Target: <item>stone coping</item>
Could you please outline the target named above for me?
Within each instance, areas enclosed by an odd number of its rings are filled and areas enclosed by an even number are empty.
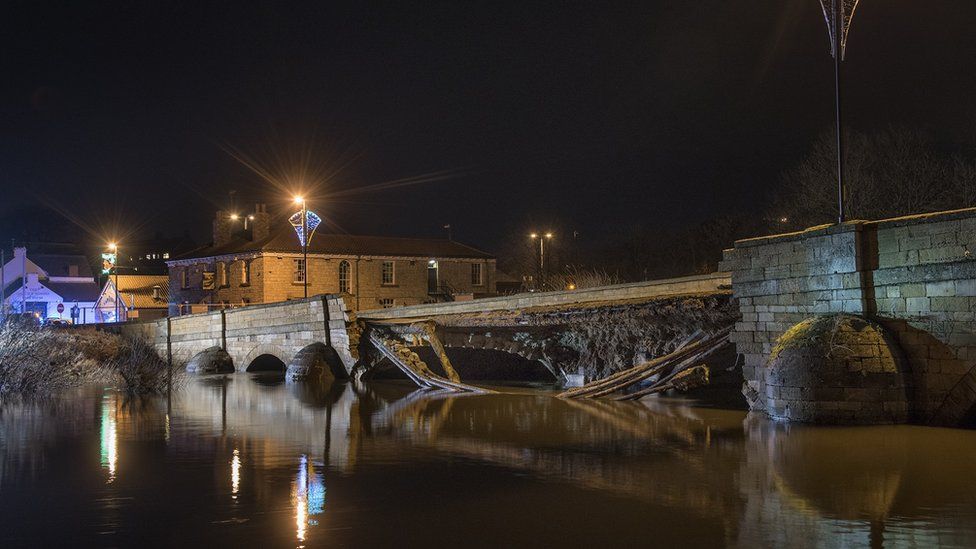
[[[661,297],[729,290],[731,283],[731,274],[723,272],[709,274],[573,290],[549,292],[525,293],[514,295],[465,301],[415,305],[395,308],[366,310],[357,312],[357,318],[377,319],[422,317],[431,315],[460,314],[559,305],[569,305],[581,303],[642,298]]]
[[[937,222],[976,218],[976,208],[966,208],[955,210],[951,210],[903,216],[878,220],[851,220],[839,225],[835,223],[816,226],[799,231],[737,240],[734,244],[736,248],[747,248],[771,243],[794,241],[819,236],[847,233],[861,230],[866,226],[881,228],[890,228]]]

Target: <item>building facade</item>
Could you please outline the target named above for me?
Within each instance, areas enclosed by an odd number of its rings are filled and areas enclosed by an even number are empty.
[[[320,294],[343,294],[347,304],[353,311],[491,296],[496,294],[495,258],[484,252],[451,240],[402,238],[329,234],[314,234],[309,244],[307,269],[301,247],[291,226],[283,219],[272,231],[269,214],[259,204],[248,231],[236,230],[226,212],[219,212],[214,223],[214,245],[167,262],[169,274],[170,315],[302,298],[305,294],[305,275],[307,271],[309,296]]]
[[[108,276],[94,307],[95,322],[109,322],[135,320],[148,320],[164,318],[168,315],[168,296],[169,280],[167,275],[128,275]],[[118,292],[115,286],[118,280]]]
[[[53,319],[71,320],[74,324],[82,324],[96,322],[93,308],[99,292],[87,258],[79,254],[29,254],[25,246],[13,249],[13,256],[2,267],[0,274],[3,312],[17,314],[32,314],[42,321]]]

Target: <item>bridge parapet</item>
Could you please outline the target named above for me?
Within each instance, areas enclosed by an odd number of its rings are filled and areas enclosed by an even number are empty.
[[[711,274],[649,281],[567,291],[525,293],[507,296],[466,301],[416,305],[411,306],[361,311],[356,314],[359,319],[370,320],[382,320],[482,313],[496,311],[510,311],[541,307],[573,305],[583,305],[590,303],[620,302],[686,295],[704,294],[731,291],[731,277],[729,273],[720,272]]]

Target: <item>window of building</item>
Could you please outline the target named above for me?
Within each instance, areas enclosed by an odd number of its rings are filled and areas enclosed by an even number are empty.
[[[394,305],[394,299],[390,298],[383,298],[378,300],[381,307],[384,308],[392,308]]]
[[[159,285],[154,285],[152,289],[152,296],[153,300],[159,300],[161,299],[160,294],[161,289]]]
[[[181,270],[180,277],[181,285],[181,289],[185,289],[189,288],[188,274],[188,270],[189,269],[185,268]]]
[[[170,255],[168,252],[164,252],[162,255],[162,258],[165,259],[169,259]]]
[[[250,284],[250,261],[242,260],[241,263],[241,284],[242,286]]]
[[[483,273],[483,264],[479,263],[471,263],[471,281],[474,286],[480,286],[484,284]]]
[[[304,283],[305,279],[305,259],[297,259],[293,261],[294,266],[293,275],[293,283]]]
[[[384,261],[382,264],[382,274],[381,283],[384,285],[391,285],[395,284],[395,261]]]
[[[228,286],[228,279],[227,264],[224,262],[217,262],[217,274],[218,284],[220,287],[224,287]]]
[[[338,273],[339,293],[350,293],[350,263],[344,260],[340,262],[338,269]]]

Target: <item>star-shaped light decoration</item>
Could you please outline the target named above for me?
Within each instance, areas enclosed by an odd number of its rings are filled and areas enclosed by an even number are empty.
[[[300,210],[292,215],[289,219],[290,224],[294,227],[301,246],[306,246],[306,238],[304,232],[302,217],[302,211]],[[308,240],[310,240],[316,228],[321,223],[321,219],[317,214],[310,210],[306,210],[307,219],[306,223],[308,231]]]

